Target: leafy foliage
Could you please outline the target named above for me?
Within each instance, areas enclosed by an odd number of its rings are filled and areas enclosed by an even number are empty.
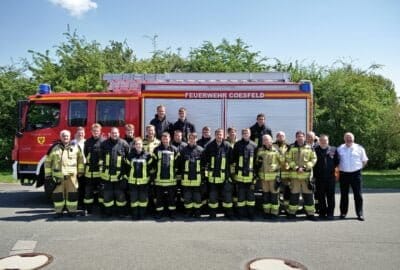
[[[157,49],[157,34],[150,38],[153,44],[152,57],[140,60],[126,42],[111,41],[104,48],[96,41],[90,41],[74,32],[67,31],[64,35],[66,40],[55,46],[55,51],[36,52],[31,50],[32,60],[21,68],[13,67],[0,67],[0,103],[0,120],[3,124],[0,134],[0,165],[8,164],[12,145],[12,138],[17,126],[17,100],[22,99],[31,94],[39,83],[50,83],[56,91],[104,91],[107,85],[101,80],[104,73],[154,73],[177,72],[244,72],[283,71],[291,73],[293,82],[308,78],[314,84],[314,129],[317,134],[324,133],[329,134],[332,145],[342,144],[344,132],[349,131],[355,133],[356,141],[366,148],[372,168],[395,168],[400,166],[400,109],[392,81],[374,73],[378,65],[374,65],[369,69],[363,70],[342,61],[330,67],[321,66],[314,62],[309,64],[299,61],[284,63],[278,59],[264,56],[251,50],[251,46],[238,38],[231,43],[224,38],[219,45],[205,40],[199,47],[191,49],[187,57],[182,57],[180,48],[174,51],[169,48],[162,50]],[[32,76],[26,76],[27,70]]]

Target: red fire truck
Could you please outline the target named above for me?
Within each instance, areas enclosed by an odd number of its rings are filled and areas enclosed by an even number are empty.
[[[286,132],[288,141],[292,143],[296,130],[312,130],[313,104],[312,85],[310,81],[291,82],[289,73],[265,72],[263,73],[178,73],[156,74],[105,74],[104,78],[108,83],[108,92],[62,93],[52,93],[43,89],[37,94],[19,102],[19,130],[16,135],[12,154],[13,164],[13,176],[25,185],[43,186],[43,165],[48,149],[58,139],[61,130],[68,129],[74,134],[77,127],[83,126],[89,137],[91,124],[98,122],[103,126],[103,136],[107,136],[112,126],[121,127],[121,134],[124,130],[123,126],[127,123],[134,123],[136,136],[143,136],[144,128],[154,116],[157,105],[164,104],[167,110],[167,119],[174,123],[178,117],[178,108],[183,107],[187,108],[187,117],[195,125],[198,132],[205,126],[209,126],[213,130],[220,128],[236,127],[238,131],[255,123],[257,114],[264,113],[267,118],[267,124],[271,127],[274,134],[281,130]]]

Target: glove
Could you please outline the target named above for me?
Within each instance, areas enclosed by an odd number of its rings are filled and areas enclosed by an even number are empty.
[[[275,181],[274,187],[276,191],[281,185],[281,180],[280,176],[276,176]]]
[[[260,178],[256,175],[254,175],[253,179],[252,184],[256,184],[259,179]]]
[[[308,182],[308,187],[311,191],[315,191],[315,182],[314,181],[310,179]]]

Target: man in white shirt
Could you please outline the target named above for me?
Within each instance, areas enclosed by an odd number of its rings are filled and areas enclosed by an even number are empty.
[[[358,220],[364,221],[363,210],[362,185],[362,181],[361,170],[367,165],[368,158],[364,149],[361,145],[354,143],[354,135],[348,131],[344,136],[344,144],[337,148],[340,160],[339,166],[340,172],[340,189],[341,191],[340,208],[341,213],[339,218],[343,219],[346,217],[348,209],[348,203],[349,187],[351,186],[354,195],[355,207]]]

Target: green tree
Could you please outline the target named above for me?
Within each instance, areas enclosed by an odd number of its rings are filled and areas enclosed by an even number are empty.
[[[264,57],[261,57],[260,52],[250,52],[250,46],[248,45],[240,39],[236,39],[233,44],[230,43],[224,38],[221,43],[215,46],[211,41],[205,41],[199,48],[195,48],[190,51],[188,59],[188,65],[186,70],[192,72],[250,72],[265,71],[271,69],[267,64],[268,58]]]
[[[382,123],[387,125],[387,129],[399,130],[399,122],[388,123],[388,119],[392,119],[396,118],[393,110],[388,110],[388,107],[395,109],[398,105],[393,84],[388,80],[376,74],[371,70],[367,71],[355,68],[351,65],[346,65],[339,68],[331,69],[326,77],[319,82],[315,91],[317,97],[316,101],[319,109],[317,113],[318,116],[315,122],[315,130],[319,133],[323,133],[330,134],[332,144],[337,145],[343,143],[343,134],[347,131],[354,133],[356,140],[365,147],[369,155],[371,167],[384,167],[386,158],[386,151],[389,147],[386,141],[382,141],[382,136],[384,129]],[[397,148],[391,143],[392,147]],[[386,138],[388,141],[392,138]]]
[[[18,120],[17,103],[18,100],[25,99],[27,95],[33,94],[35,91],[34,83],[26,76],[23,69],[12,66],[2,66],[0,69],[0,105],[0,122],[2,126],[0,130],[0,168],[10,168],[11,160],[11,151],[13,143],[13,136],[17,129]]]

